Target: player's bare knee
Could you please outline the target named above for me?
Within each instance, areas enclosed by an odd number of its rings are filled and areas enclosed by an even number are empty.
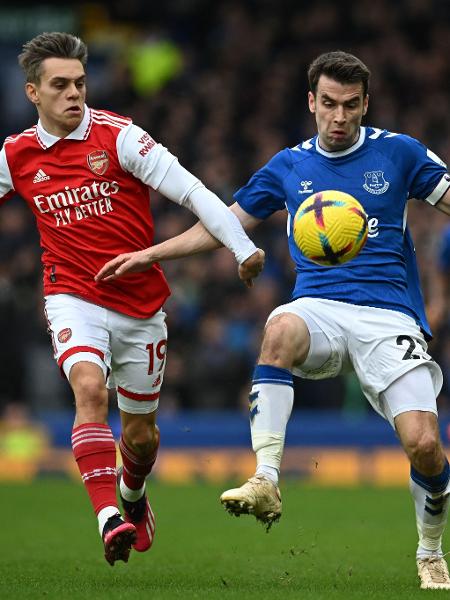
[[[426,474],[430,471],[439,471],[442,466],[443,460],[443,456],[441,442],[434,432],[427,431],[411,437],[404,443],[405,449],[413,465],[421,472],[427,471]]]
[[[309,332],[303,320],[296,316],[289,313],[282,313],[269,320],[265,327],[264,334],[259,361],[260,364],[268,364],[284,368],[291,368],[294,363],[301,362],[305,359],[309,348]]]
[[[108,408],[108,395],[105,384],[97,377],[92,377],[88,375],[79,379],[73,388],[77,413],[79,419],[83,421],[88,421],[91,419],[95,421],[102,421],[106,419]]]
[[[107,403],[107,391],[104,383],[96,377],[86,376],[78,381],[76,385],[73,389],[76,397],[80,402],[85,402],[99,404]]]
[[[108,409],[108,394],[105,383],[103,373],[99,366],[95,364],[87,362],[79,362],[74,365],[70,371],[70,383],[74,394],[76,407],[78,413],[89,412],[94,418],[97,410],[102,413]]]
[[[140,420],[134,420],[123,426],[123,434],[126,444],[139,456],[147,456],[153,453],[159,442],[159,428],[155,423],[146,421],[145,419]]]

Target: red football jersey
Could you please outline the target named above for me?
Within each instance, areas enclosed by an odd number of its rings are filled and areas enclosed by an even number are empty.
[[[159,264],[155,264],[145,272],[132,274],[110,282],[94,282],[94,276],[105,263],[119,254],[143,249],[153,244],[154,228],[150,208],[149,186],[157,188],[175,157],[127,118],[103,111],[86,108],[83,120],[77,129],[65,138],[60,139],[47,133],[40,124],[6,139],[0,157],[0,203],[16,192],[26,201],[36,217],[43,250],[44,282],[44,295],[63,293],[73,294],[94,303],[137,318],[146,318],[157,312],[171,292]]]

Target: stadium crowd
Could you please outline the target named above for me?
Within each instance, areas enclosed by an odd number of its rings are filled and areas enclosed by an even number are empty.
[[[373,97],[365,123],[416,136],[446,162],[450,161],[450,5],[446,0],[350,1],[319,0],[315,2],[262,0],[238,2],[196,0],[167,2],[154,13],[150,4],[142,1],[79,6],[79,32],[91,48],[88,88],[88,104],[130,116],[180,159],[181,164],[196,174],[229,205],[234,191],[246,182],[249,176],[279,149],[314,135],[314,122],[308,110],[306,71],[310,60],[323,51],[341,49],[357,54],[371,69]],[[286,215],[278,214],[252,237],[266,251],[267,259],[265,271],[250,291],[240,283],[233,255],[223,250],[163,265],[173,292],[166,306],[169,325],[169,353],[160,407],[163,412],[184,409],[231,409],[247,405],[246,396],[264,322],[272,308],[289,299],[294,278],[286,241]],[[25,403],[32,409],[67,407],[71,394],[53,362],[42,306],[40,254],[33,217],[18,197],[1,206],[0,216],[0,410],[11,402]],[[445,382],[438,406],[450,411],[450,318],[440,294],[440,275],[439,248],[447,219],[437,211],[412,200],[408,218],[416,246],[429,315],[436,336],[430,349],[444,370]],[[318,382],[296,381],[297,408],[367,410],[368,406],[352,378]],[[33,108],[25,102],[19,73],[1,93],[0,132],[2,139],[35,123]],[[192,225],[192,215],[154,193],[152,199],[157,241],[171,237]],[[21,50],[22,39],[4,55],[7,61]]]

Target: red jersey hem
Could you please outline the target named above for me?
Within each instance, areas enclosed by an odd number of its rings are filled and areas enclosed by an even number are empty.
[[[139,319],[146,319],[151,317],[157,313],[162,307],[164,303],[170,295],[170,290],[160,298],[160,302],[156,305],[147,311],[124,310],[123,304],[111,302],[106,302],[93,295],[87,294],[79,290],[75,291],[72,289],[65,289],[63,286],[56,289],[52,286],[50,290],[44,288],[44,296],[48,296],[62,294],[68,294],[78,297],[83,300],[104,308],[109,309],[124,315]]]

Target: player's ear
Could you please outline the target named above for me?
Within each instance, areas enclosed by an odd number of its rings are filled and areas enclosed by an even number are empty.
[[[309,109],[311,113],[315,113],[316,112],[316,108],[315,97],[313,93],[314,92],[309,91],[308,94],[308,101]]]
[[[28,81],[25,85],[25,92],[29,100],[34,104],[39,104],[39,94],[37,86],[33,83]]]
[[[367,94],[364,99],[363,102],[363,115],[366,115],[368,109],[369,95]]]

